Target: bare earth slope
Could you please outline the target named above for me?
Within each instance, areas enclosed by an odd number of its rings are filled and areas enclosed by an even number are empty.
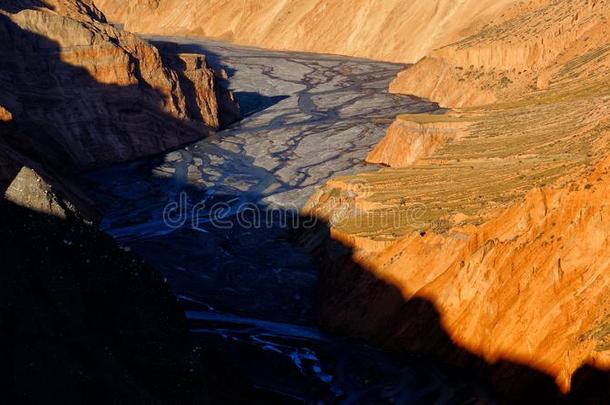
[[[608,1],[550,1],[525,3],[471,37],[437,51],[400,75],[391,89],[432,98],[449,107],[463,107],[448,114],[401,115],[367,160],[391,166],[377,172],[332,179],[311,200],[307,208],[330,222],[332,236],[354,250],[353,260],[372,277],[365,277],[339,260],[322,272],[323,320],[330,328],[373,339],[385,345],[437,355],[447,361],[462,365],[470,364],[462,353],[472,353],[492,367],[483,370],[507,396],[520,400],[535,379],[517,378],[516,364],[549,376],[563,393],[570,390],[585,365],[598,370],[610,370],[609,277],[607,206],[610,126],[610,49],[608,45]],[[431,303],[442,327],[438,330],[429,329],[435,320],[424,311],[408,312],[409,305],[419,299]],[[398,290],[401,300],[391,300],[379,282]]]
[[[149,1],[95,0],[96,4],[108,17],[111,21],[124,23],[126,29],[135,32],[152,34],[200,36],[228,40],[241,44],[258,46],[266,48],[349,55],[389,61],[414,63],[433,49],[452,42],[474,31],[484,17],[499,13],[516,0],[382,0],[247,0],[243,1],[207,0],[184,1],[180,0],[153,0]]]
[[[499,18],[497,23],[487,25],[479,32],[455,43],[432,52],[412,68],[403,71],[392,84],[390,90],[396,93],[412,94],[435,100],[444,106],[453,107],[487,104],[502,100],[519,98],[534,91],[547,89],[554,83],[582,80],[608,69],[610,3],[605,0],[590,1],[584,0],[547,0],[520,4]]]

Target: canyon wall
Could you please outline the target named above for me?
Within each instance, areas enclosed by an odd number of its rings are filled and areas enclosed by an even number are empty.
[[[476,31],[489,16],[501,14],[502,10],[517,2],[513,0],[432,0],[428,1],[406,0],[271,0],[262,2],[258,0],[233,1],[213,0],[156,0],[146,1],[96,0],[95,4],[114,22],[125,24],[125,28],[134,32],[150,34],[198,36],[218,39],[265,48],[348,55],[395,62],[412,63],[416,62],[430,51]]]
[[[212,130],[238,119],[238,110],[223,123],[217,95],[232,97],[229,93],[220,89],[212,71],[203,62],[194,67],[187,64],[169,66],[157,49],[133,35],[107,24],[103,15],[88,1],[49,0],[45,2],[33,0],[3,4],[0,8],[0,34],[4,40],[0,44],[0,105],[11,114],[14,122],[29,135],[13,143],[46,161],[83,167],[126,160],[157,153],[203,137]]]
[[[159,53],[157,49],[129,33],[107,24],[104,16],[88,0],[13,0],[0,2],[0,197],[0,255],[2,259],[0,278],[0,377],[3,381],[2,400],[7,403],[208,403],[209,399],[197,347],[191,339],[185,316],[165,280],[139,257],[120,248],[111,238],[97,229],[97,210],[72,181],[78,169],[132,159],[160,152],[200,138],[240,116],[231,94],[219,87],[213,73],[200,56]]]
[[[587,80],[609,68],[607,53],[610,46],[607,39],[610,35],[610,2],[603,0],[592,1],[582,0],[563,1],[550,0],[521,3],[478,32],[452,44],[433,51],[411,68],[402,72],[389,88],[392,92],[416,95],[434,100],[447,107],[460,107],[490,104],[497,101],[518,99],[533,92],[546,90],[555,82],[575,82],[579,80]]]
[[[571,0],[524,2],[491,21],[479,32],[435,51],[399,76],[390,90],[430,98],[456,110],[434,114],[399,116],[367,160],[387,166],[379,171],[333,178],[313,196],[305,210],[328,221],[332,238],[324,251],[326,265],[321,275],[322,319],[328,329],[374,340],[383,346],[435,356],[449,363],[469,367],[491,381],[509,403],[526,400],[607,402],[610,364],[609,290],[607,246],[610,238],[606,216],[609,187],[610,123],[610,49],[608,42],[610,4],[606,1]]]

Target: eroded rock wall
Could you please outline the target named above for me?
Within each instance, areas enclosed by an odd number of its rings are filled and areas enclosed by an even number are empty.
[[[127,30],[146,34],[199,36],[232,41],[238,43],[266,48],[349,55],[389,61],[414,63],[433,49],[448,44],[481,27],[488,16],[497,14],[512,4],[515,0],[467,0],[463,1],[443,0],[421,1],[386,0],[382,1],[362,0],[279,0],[261,1],[257,0],[235,1],[199,0],[188,2],[177,0],[140,1],[96,0],[96,4],[112,21],[124,23]]]
[[[421,126],[421,122],[435,129],[444,118],[413,115],[405,127],[399,118],[368,159],[389,166],[374,172],[332,179],[311,198],[306,209],[329,222],[330,234],[321,284],[324,325],[333,330],[367,338],[397,349],[430,355],[477,371],[479,376],[488,377],[510,402],[532,400],[564,402],[606,401],[610,396],[607,386],[610,357],[608,318],[607,246],[609,239],[607,222],[610,89],[610,72],[608,40],[608,4],[604,1],[531,1],[517,5],[476,34],[433,52],[395,80],[391,90],[430,98],[444,106],[460,107],[445,115],[450,122],[456,114],[469,123],[462,135],[438,144]],[[428,151],[412,159],[413,149]]]
[[[508,13],[498,16],[479,32],[430,53],[413,67],[403,71],[391,85],[390,90],[395,93],[412,94],[434,100],[446,107],[461,107],[491,104],[498,101],[518,99],[535,92],[548,89],[552,85],[568,81],[587,80],[599,73],[600,69],[607,70],[610,65],[608,38],[610,34],[610,4],[605,0],[572,0],[566,1],[550,0],[525,2],[514,7]]]
[[[226,123],[221,122],[221,110],[216,95],[226,93],[219,88],[212,70],[202,65],[195,74],[183,74],[180,68],[166,65],[157,49],[133,35],[110,25],[89,0],[49,0],[44,2],[33,0],[0,4],[0,28],[2,36],[0,70],[0,104],[10,112],[16,124],[30,135],[19,141],[20,146],[43,159],[64,165],[83,167],[127,160],[160,152],[202,137]],[[188,110],[189,102],[197,105],[196,114]]]

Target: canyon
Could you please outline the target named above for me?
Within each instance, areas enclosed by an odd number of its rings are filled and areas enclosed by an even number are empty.
[[[308,220],[299,216],[299,210],[318,184],[335,175],[371,170],[361,163],[371,147],[383,137],[385,127],[399,111],[435,111],[438,105],[406,96],[390,95],[386,87],[403,65],[328,56],[268,51],[182,37],[148,37],[155,45],[173,43],[184,51],[209,54],[230,74],[229,81],[246,117],[239,123],[211,137],[156,158],[90,171],[84,177],[90,195],[104,210],[102,229],[120,243],[146,259],[165,275],[186,311],[191,330],[205,351],[205,359],[219,359],[231,372],[216,384],[245,392],[249,400],[312,402],[360,401],[422,399],[440,396],[457,400],[463,397],[488,398],[486,391],[474,381],[469,381],[431,361],[388,356],[360,342],[326,334],[317,327],[316,292],[318,264],[310,255],[312,241],[294,245],[294,222],[307,226]],[[219,371],[218,363],[203,360],[207,370]],[[173,209],[168,227],[167,206]],[[345,145],[340,151],[333,145]]]
[[[12,332],[1,340],[20,355],[0,354],[12,368],[2,373],[19,376],[7,394],[10,400],[42,401],[28,389],[27,373],[39,369],[33,385],[53,385],[66,401],[86,401],[107,390],[106,400],[203,402],[244,400],[274,402],[510,403],[528,401],[563,403],[604,403],[609,397],[610,343],[608,280],[608,225],[610,106],[610,4],[607,0],[447,1],[296,0],[290,1],[147,0],[14,0],[0,6],[0,135],[0,172],[4,242],[10,269],[3,274],[0,326]],[[58,378],[52,357],[68,363],[70,374]],[[41,313],[32,324],[23,322],[29,305]],[[40,354],[22,368],[29,347]],[[68,350],[61,339],[68,334],[76,345]],[[47,346],[36,337],[51,336]]]

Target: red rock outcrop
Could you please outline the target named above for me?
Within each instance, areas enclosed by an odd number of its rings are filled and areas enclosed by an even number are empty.
[[[378,279],[399,289],[404,301],[387,307],[382,296],[377,296],[372,284],[362,285],[357,277],[344,276],[342,287],[327,285],[325,290],[338,289],[325,303],[323,314],[328,325],[361,336],[374,337],[385,329],[383,343],[401,347],[415,347],[426,353],[449,353],[448,348],[436,345],[447,341],[431,339],[427,342],[417,339],[426,337],[426,332],[412,333],[422,319],[403,317],[399,326],[392,323],[400,316],[403,304],[414,298],[422,298],[431,302],[441,315],[441,325],[451,339],[450,343],[479,356],[491,364],[501,361],[509,361],[527,366],[552,376],[564,393],[570,389],[571,379],[576,370],[587,364],[606,370],[610,370],[610,279],[607,274],[610,257],[610,227],[607,202],[610,195],[610,160],[604,160],[587,178],[560,188],[548,187],[532,191],[521,201],[480,226],[457,227],[444,234],[432,232],[410,235],[376,255],[355,255],[354,260]],[[501,388],[509,392],[517,387],[505,386],[501,374],[493,377]],[[361,311],[363,305],[353,305],[364,298],[367,310]],[[444,358],[459,364],[461,359]]]
[[[438,50],[398,76],[391,90],[426,97],[449,107],[463,106],[452,113],[470,123],[465,135],[446,143],[427,142],[424,133],[418,138],[403,134],[423,131],[417,126],[431,117],[416,118],[403,130],[397,121],[369,159],[389,166],[378,171],[332,179],[310,199],[306,211],[324,218],[331,226],[327,265],[321,276],[323,322],[329,329],[375,340],[384,346],[436,356],[447,362],[469,367],[490,378],[510,402],[536,400],[570,401],[577,394],[567,392],[581,387],[583,370],[598,370],[600,381],[607,381],[610,364],[610,304],[608,243],[610,238],[606,212],[610,186],[610,89],[609,4],[605,1],[574,0],[522,2],[498,15],[481,32]],[[423,155],[409,159],[412,145],[431,145]],[[599,383],[600,403],[610,398],[606,383]],[[338,241],[349,250],[339,253],[332,247]]]
[[[366,159],[367,163],[380,164],[397,168],[409,166],[422,158],[429,156],[440,147],[452,141],[458,140],[467,134],[467,129],[471,123],[462,119],[458,116],[446,115],[429,115],[425,116],[404,114],[398,117],[389,128],[385,136],[368,155]]]

